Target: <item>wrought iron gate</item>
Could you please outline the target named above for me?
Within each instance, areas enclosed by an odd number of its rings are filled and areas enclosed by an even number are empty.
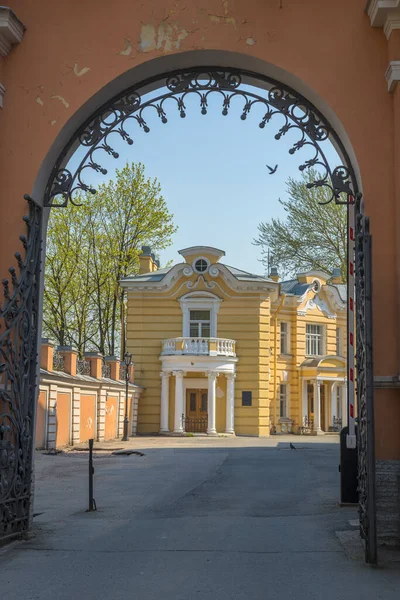
[[[9,267],[10,279],[2,280],[4,300],[0,308],[0,513],[0,542],[19,535],[28,530],[30,521],[34,424],[36,393],[38,317],[40,274],[41,246],[41,209],[27,196],[29,208],[29,216],[23,218],[27,226],[27,236],[21,235],[20,240],[25,253],[24,258],[19,251],[15,254],[17,269]]]
[[[115,138],[132,146],[137,130],[150,133],[150,115],[156,115],[161,124],[168,123],[167,110],[177,111],[183,120],[188,109],[185,103],[192,97],[196,99],[202,115],[207,115],[212,98],[218,99],[221,115],[225,118],[238,107],[237,117],[244,121],[254,115],[253,123],[261,129],[274,128],[274,139],[280,141],[290,132],[292,139],[289,156],[299,156],[299,172],[312,168],[318,171],[316,180],[308,184],[309,188],[325,188],[329,193],[328,201],[347,205],[357,193],[357,182],[350,160],[340,138],[322,114],[305,98],[291,88],[271,78],[247,71],[222,68],[197,68],[189,71],[180,70],[142,82],[119,94],[97,110],[73,135],[55,163],[43,199],[44,205],[61,207],[87,199],[96,192],[89,183],[91,173],[106,175],[108,171],[99,163],[104,155],[118,160],[119,154],[112,145]],[[0,310],[0,541],[19,534],[29,527],[31,489],[34,412],[37,393],[36,383],[40,261],[41,257],[41,209],[28,197],[29,216],[25,219],[29,235],[20,237],[25,250],[25,259],[16,253],[18,269],[10,268],[11,283],[3,279],[4,301]],[[356,204],[357,346],[359,413],[360,517],[361,531],[367,542],[367,560],[372,563],[376,549],[374,485],[372,369],[371,248],[367,219],[361,215],[360,198]],[[343,161],[332,169],[326,156],[324,142],[330,139]],[[81,152],[72,160],[78,148]],[[310,151],[310,155],[304,156],[304,150]]]
[[[375,490],[375,455],[374,422],[373,373],[372,320],[372,270],[371,237],[369,227],[369,218],[364,216],[361,198],[361,194],[356,198],[355,211],[355,230],[356,302],[356,323],[357,349],[356,354],[358,417],[357,437],[358,459],[358,481],[360,533],[365,543],[365,559],[367,563],[376,564],[377,558],[376,513]]]

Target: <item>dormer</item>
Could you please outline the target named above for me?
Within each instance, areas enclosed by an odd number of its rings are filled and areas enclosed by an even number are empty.
[[[315,279],[319,279],[322,285],[326,284],[326,282],[330,279],[331,275],[321,270],[316,270],[297,274],[297,279],[300,284],[312,284]]]
[[[225,254],[225,252],[217,248],[206,246],[194,246],[179,251],[179,254],[184,258],[186,263],[192,266],[193,270],[199,274],[206,273],[211,265],[218,262]]]

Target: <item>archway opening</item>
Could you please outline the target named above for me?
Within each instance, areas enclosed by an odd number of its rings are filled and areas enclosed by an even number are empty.
[[[61,208],[97,191],[93,180],[110,175],[103,158],[119,160],[123,148],[129,148],[138,134],[150,135],[155,123],[166,125],[172,111],[182,119],[186,119],[188,108],[197,108],[204,117],[211,110],[217,110],[224,118],[235,112],[241,121],[253,120],[261,130],[273,128],[275,141],[285,144],[290,158],[297,160],[300,173],[314,169],[318,176],[307,184],[308,189],[322,188],[328,191],[327,203],[343,204],[348,207],[349,256],[348,287],[348,315],[346,341],[348,358],[347,373],[347,417],[349,428],[349,445],[355,446],[354,335],[354,259],[353,254],[355,218],[354,206],[360,216],[360,195],[353,167],[340,138],[324,116],[305,98],[289,87],[273,79],[244,70],[204,68],[176,71],[143,82],[113,98],[93,114],[77,130],[64,148],[54,166],[44,194],[44,206]],[[35,257],[37,271],[30,271],[34,281],[29,291],[31,304],[28,310],[38,319],[41,290],[38,284],[38,246],[40,242],[41,208],[31,201],[30,235],[25,243],[27,251]],[[315,409],[315,402],[321,403],[318,381],[312,407],[297,423],[298,427],[313,428],[315,417],[317,429],[321,429],[321,408]],[[17,393],[26,395],[27,417],[33,414],[36,398],[31,385]],[[241,279],[238,275],[216,266],[216,271],[229,287],[229,281]],[[272,429],[277,429],[276,408],[278,400],[278,384],[275,374],[273,398],[274,407]],[[32,355],[36,347],[35,328],[31,327],[26,337]],[[10,371],[6,371],[5,382],[12,395],[14,382]],[[252,406],[248,390],[242,390],[242,406]],[[310,349],[314,341],[318,346],[318,332],[309,330]],[[279,405],[285,405],[282,389],[284,382],[279,384]],[[177,348],[178,335],[174,343],[174,357],[185,348]],[[14,326],[15,314],[10,311],[10,332]],[[219,350],[211,349],[211,340],[207,347],[208,355]],[[207,319],[197,319],[197,325],[203,327]],[[213,364],[212,371],[222,370],[222,366]],[[270,400],[266,395],[265,404],[269,412]],[[179,365],[176,371],[181,373],[186,365]],[[182,417],[175,412],[175,425]],[[207,257],[200,256],[208,270]],[[215,385],[213,399],[209,404],[215,405]],[[201,335],[180,337],[205,338]],[[275,316],[275,338],[277,334],[277,324]],[[271,175],[277,170],[272,164]],[[202,363],[198,369],[207,370]],[[314,296],[320,291],[313,289]]]

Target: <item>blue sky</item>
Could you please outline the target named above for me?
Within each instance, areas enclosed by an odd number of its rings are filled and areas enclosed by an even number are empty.
[[[161,263],[180,260],[177,250],[194,245],[209,245],[223,249],[226,253],[224,260],[227,264],[263,275],[264,268],[260,261],[261,249],[252,244],[259,222],[286,215],[277,199],[286,197],[286,181],[289,176],[300,177],[298,167],[304,159],[312,157],[312,150],[304,149],[292,156],[287,153],[292,143],[299,138],[298,132],[291,132],[278,142],[273,137],[284,119],[278,114],[264,130],[257,126],[264,111],[255,109],[244,122],[240,118],[242,104],[238,98],[227,117],[221,116],[221,100],[216,95],[210,99],[208,115],[201,115],[198,100],[194,96],[186,100],[187,117],[182,120],[172,100],[167,113],[168,122],[163,125],[153,110],[147,110],[144,116],[152,131],[147,134],[134,123],[130,129],[135,143],[130,147],[115,136],[115,147],[120,154],[119,160],[104,157],[105,153],[98,157],[109,172],[105,178],[91,177],[91,181],[104,181],[113,174],[115,168],[120,168],[128,161],[143,162],[147,176],[160,180],[163,195],[179,229],[174,236],[172,246],[160,253]],[[279,167],[276,173],[270,176],[266,164]],[[328,150],[334,163],[339,163],[333,150]]]

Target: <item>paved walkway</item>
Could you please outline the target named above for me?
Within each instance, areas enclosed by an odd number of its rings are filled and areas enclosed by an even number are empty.
[[[308,439],[293,437],[268,439],[232,438],[137,438],[128,443],[128,447],[143,451],[144,456],[110,456],[108,449],[125,446],[121,443],[96,445],[102,448],[95,460],[95,496],[99,511],[87,514],[87,453],[81,452],[51,456],[39,454],[37,460],[37,489],[33,538],[0,552],[0,596],[9,600],[74,600],[80,598],[98,598],[148,600],[216,599],[220,600],[269,599],[345,600],[357,598],[394,600],[399,598],[400,580],[399,564],[373,569],[346,554],[335,532],[350,530],[349,520],[358,518],[355,508],[338,508],[338,441],[336,437]],[[295,442],[297,450],[289,450],[289,441]]]

